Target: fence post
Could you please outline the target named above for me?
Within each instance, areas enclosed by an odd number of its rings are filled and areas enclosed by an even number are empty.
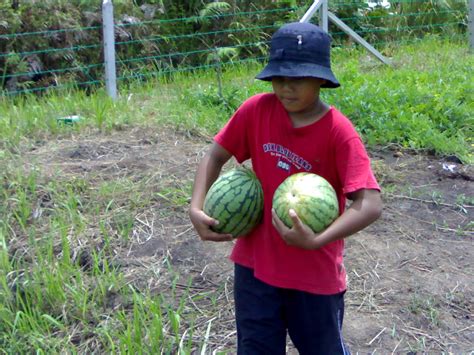
[[[469,3],[469,10],[468,8],[469,13],[468,24],[469,40],[469,44],[470,52],[474,54],[474,0],[470,0]]]
[[[320,24],[322,29],[327,33],[329,32],[328,10],[328,0],[323,0],[323,2],[320,11]]]
[[[106,91],[111,98],[115,100],[117,97],[116,70],[115,53],[115,43],[114,26],[113,7],[112,0],[103,0],[102,8],[103,28],[104,63],[105,67],[105,73]]]

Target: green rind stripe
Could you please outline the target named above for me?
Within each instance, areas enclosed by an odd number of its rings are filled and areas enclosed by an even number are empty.
[[[226,232],[237,235],[241,229],[245,229],[246,225],[250,222],[253,215],[257,212],[256,207],[257,207],[256,198],[256,186],[252,186],[252,188],[248,190],[244,197],[242,198],[243,202],[240,204],[239,209],[235,210],[233,217],[229,221],[228,223],[225,223],[226,229],[225,227]]]
[[[245,197],[243,205],[240,214],[241,218],[237,220],[236,218],[229,221],[228,226],[229,232],[234,235],[238,235],[242,233],[251,223],[256,221],[251,217],[255,217],[260,211],[257,209],[258,205],[258,197],[256,197],[257,187],[252,185],[253,189],[248,191]]]
[[[232,214],[242,208],[242,203],[244,203],[243,197],[244,191],[248,191],[251,187],[252,182],[247,182],[243,185],[241,182],[237,185],[230,184],[224,189],[219,190],[215,193],[216,197],[215,199],[210,201],[211,205],[210,213],[214,216],[219,216],[224,210]]]
[[[207,195],[204,208],[212,215],[216,214],[215,208],[221,204],[221,200],[227,197],[230,190],[234,189],[240,185],[242,185],[242,181],[244,181],[244,184],[248,183],[248,177],[244,175],[239,171],[223,174],[211,187]]]
[[[319,199],[311,199],[311,202],[307,201],[291,207],[284,203],[277,203],[273,204],[277,206],[276,211],[279,216],[282,214],[287,216],[289,208],[293,208],[304,223],[312,227],[312,229],[320,229],[319,225],[324,227],[330,224],[338,215],[338,206],[327,201],[328,200]],[[288,216],[286,224],[292,226],[291,220]],[[305,206],[312,206],[310,208]]]
[[[285,225],[291,228],[293,224],[289,216],[288,211],[291,207],[294,209],[302,221],[307,225],[315,232],[321,231],[334,221],[339,214],[339,207],[337,197],[334,188],[323,178],[311,173],[298,173],[285,180],[277,189],[274,194],[272,203],[278,215]],[[292,190],[294,182],[302,184],[310,184],[314,183],[314,189],[321,192],[321,196],[315,196],[309,195],[301,197],[300,202],[294,205],[286,200],[285,195]]]
[[[242,223],[242,229],[239,231],[235,231],[235,235],[245,235],[249,233],[254,227],[256,225],[259,223],[262,217],[263,213],[263,199],[259,197],[258,196],[256,200],[257,204],[255,212],[255,213],[250,214],[247,216],[251,219],[246,223]]]
[[[250,169],[240,168],[231,171],[219,177],[209,190],[205,200],[203,209],[206,214],[220,221],[218,226],[213,227],[214,230],[221,233],[229,233],[234,236],[240,236],[246,234],[260,221],[263,210],[263,191],[259,182],[255,175]]]

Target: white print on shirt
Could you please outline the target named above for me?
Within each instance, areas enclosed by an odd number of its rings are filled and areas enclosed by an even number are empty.
[[[289,172],[290,170],[290,164],[287,163],[281,160],[279,160],[277,164],[277,168],[278,167]]]
[[[264,153],[268,153],[272,155],[280,158],[284,158],[292,164],[299,169],[303,169],[309,172],[312,168],[312,165],[307,161],[287,148],[279,144],[273,143],[267,143],[263,145],[263,149]],[[291,170],[289,164],[285,162],[278,158],[277,166],[287,171]]]

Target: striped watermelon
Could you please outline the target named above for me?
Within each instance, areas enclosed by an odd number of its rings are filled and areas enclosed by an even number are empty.
[[[222,174],[213,184],[210,188],[207,194],[204,202],[203,211],[209,216],[219,221],[218,225],[211,228],[218,233],[232,234],[235,237],[246,235],[260,222],[263,211],[263,191],[260,183],[253,171],[242,166]]]
[[[272,204],[278,216],[283,222],[287,226],[291,228],[293,224],[288,213],[289,209],[294,209],[303,223],[307,225],[316,233],[322,231],[338,217],[339,213],[339,209],[337,197],[335,191],[328,181],[316,174],[303,172],[294,174],[285,179],[276,190],[274,194]]]

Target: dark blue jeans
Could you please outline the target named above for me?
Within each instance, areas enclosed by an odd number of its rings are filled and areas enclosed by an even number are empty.
[[[344,293],[333,295],[316,295],[301,291],[280,288],[271,286],[255,278],[251,269],[235,264],[234,291],[238,345],[238,355],[274,355],[285,354],[287,332],[300,355],[327,355],[350,354],[343,342],[341,332],[344,310]]]

